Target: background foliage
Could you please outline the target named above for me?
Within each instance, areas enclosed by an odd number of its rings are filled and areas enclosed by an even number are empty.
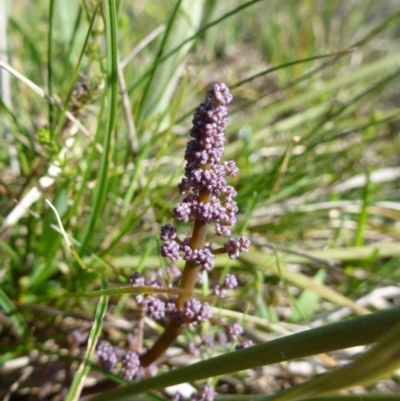
[[[254,341],[262,343],[282,335],[398,305],[400,192],[399,85],[399,4],[395,1],[341,0],[179,1],[71,1],[32,2],[23,0],[1,4],[6,8],[0,34],[7,49],[1,60],[23,75],[12,78],[2,70],[0,172],[1,222],[0,235],[0,309],[1,389],[6,389],[24,372],[6,367],[20,356],[30,356],[25,366],[35,370],[20,386],[35,389],[46,368],[55,371],[54,359],[60,358],[67,386],[77,367],[66,356],[83,357],[85,350],[74,349],[68,336],[75,327],[90,327],[95,316],[97,337],[107,303],[91,297],[90,291],[124,286],[132,271],[148,272],[166,264],[158,255],[158,228],[171,220],[171,210],[180,198],[176,186],[183,173],[183,156],[193,111],[213,82],[225,82],[232,90],[234,101],[230,107],[226,159],[234,159],[241,172],[234,182],[240,214],[235,231],[251,237],[254,248],[238,262],[219,257],[212,281],[231,269],[238,273],[241,287],[218,307],[217,316],[240,321]],[[216,379],[221,392],[272,394],[348,359],[346,354],[307,359],[307,370],[297,371],[294,363],[262,370],[272,381],[257,379],[257,370]],[[137,314],[128,293],[111,297],[103,324],[108,336],[123,344]],[[79,264],[55,228],[56,218],[43,199],[48,198],[54,204],[84,266]],[[396,376],[356,390],[363,393],[390,393],[399,390]],[[160,327],[146,327],[145,341],[150,345]],[[377,373],[367,380],[373,384],[382,373],[376,364]],[[344,341],[325,351],[350,346]],[[157,381],[145,391],[165,385]],[[113,375],[105,373],[110,381],[119,381]],[[260,362],[247,368],[272,363]]]

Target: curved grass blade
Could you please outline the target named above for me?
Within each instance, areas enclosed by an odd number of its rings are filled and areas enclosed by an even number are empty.
[[[257,367],[332,351],[349,347],[368,344],[375,341],[383,334],[395,326],[400,318],[400,306],[390,309],[351,319],[347,321],[336,323],[294,334],[241,350],[205,360],[184,368],[177,369],[159,376],[120,388],[93,398],[93,401],[106,401],[111,400],[120,401],[129,396],[133,396],[151,390],[162,388],[180,383],[184,380],[190,382]]]
[[[191,295],[193,292],[183,290],[178,288],[158,288],[147,286],[143,286],[141,287],[127,287],[109,288],[100,290],[83,292],[84,293],[77,293],[67,294],[64,296],[71,297],[84,297],[93,298],[103,296],[105,295],[110,296],[117,296],[133,294],[156,294],[154,293],[163,294],[175,294],[173,295],[184,294]]]
[[[400,365],[400,344],[398,340],[400,333],[400,324],[397,323],[389,332],[385,334],[378,340],[378,344],[358,358],[352,363],[328,373],[315,378],[303,384],[296,386],[280,395],[267,399],[275,401],[287,401],[308,400],[311,395],[324,394],[379,379],[396,370]]]

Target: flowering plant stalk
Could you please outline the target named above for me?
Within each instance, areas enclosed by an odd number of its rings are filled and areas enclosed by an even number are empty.
[[[185,154],[186,165],[184,178],[178,186],[180,193],[186,195],[181,203],[172,210],[176,221],[192,222],[191,233],[182,240],[177,236],[177,228],[169,223],[161,228],[161,255],[170,259],[172,263],[181,258],[186,261],[180,280],[179,286],[182,291],[179,296],[164,299],[150,295],[136,295],[135,299],[144,309],[148,316],[156,320],[169,319],[166,328],[151,348],[143,353],[128,350],[122,358],[120,372],[125,379],[140,378],[147,374],[145,368],[152,366],[157,360],[171,345],[185,326],[196,326],[211,319],[211,307],[190,296],[202,271],[212,271],[216,254],[227,253],[231,259],[238,257],[240,252],[248,252],[250,241],[243,236],[236,240],[231,235],[230,227],[235,223],[238,208],[234,199],[236,192],[233,187],[227,185],[225,176],[234,176],[239,172],[233,161],[221,161],[224,151],[225,132],[228,114],[226,105],[231,102],[232,96],[224,83],[215,84],[207,93],[206,99],[195,111],[190,135],[192,139],[188,142]],[[117,363],[116,353],[111,351],[108,343],[100,342],[98,348],[99,359],[110,368]],[[238,284],[235,275],[227,274],[222,284],[216,284],[213,289],[213,294],[223,298],[226,294],[226,290],[235,288]],[[138,273],[134,273],[130,279],[130,285],[135,287],[149,285],[160,288],[164,285],[158,280],[146,280]],[[243,329],[236,323],[225,327],[226,337],[231,340],[239,337]],[[211,243],[220,236],[228,238],[222,246],[216,247]],[[251,344],[242,339],[237,349]],[[208,228],[214,224],[214,232],[210,237]],[[176,268],[171,267],[168,271],[176,276]],[[209,338],[203,340],[204,344],[212,342]]]
[[[161,239],[165,241],[161,248],[161,255],[174,261],[182,257],[186,262],[179,285],[186,293],[178,296],[174,305],[169,305],[171,316],[169,324],[152,348],[139,357],[143,368],[155,361],[174,341],[184,325],[196,321],[208,321],[212,313],[209,307],[191,298],[186,292],[192,292],[203,269],[210,271],[214,266],[215,254],[227,252],[232,259],[237,257],[240,252],[247,252],[249,245],[249,240],[242,236],[237,240],[230,238],[222,248],[213,248],[210,242],[206,242],[208,225],[215,223],[215,235],[230,235],[230,228],[235,222],[235,215],[238,209],[234,199],[236,193],[233,187],[226,185],[225,176],[234,176],[239,172],[233,161],[220,163],[224,152],[225,131],[227,124],[227,105],[233,99],[226,85],[222,83],[215,85],[207,94],[206,100],[196,109],[190,134],[193,139],[188,142],[185,154],[186,165],[184,177],[178,187],[181,194],[187,194],[181,204],[174,209],[174,217],[176,221],[193,222],[191,236],[187,236],[182,242],[176,235],[176,228],[169,224],[161,228]],[[228,274],[223,287],[232,288],[236,283],[236,279]],[[222,287],[215,290],[222,291]]]

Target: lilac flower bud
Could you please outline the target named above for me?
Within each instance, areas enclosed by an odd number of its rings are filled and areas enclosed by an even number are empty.
[[[246,252],[248,252],[250,244],[250,240],[246,238],[242,235],[239,238],[238,243],[239,241],[239,251],[243,253]]]
[[[212,294],[219,297],[220,298],[225,298],[227,294],[225,289],[218,283],[216,283],[215,285],[214,283]]]
[[[175,296],[169,298],[165,305],[165,311],[168,315],[169,314],[173,312],[177,309],[176,305],[176,301],[177,297]]]
[[[175,220],[179,221],[188,222],[190,218],[191,209],[189,204],[187,203],[181,203],[181,204],[174,208],[173,211],[174,216]]]
[[[214,96],[218,102],[222,105],[226,105],[232,101],[233,97],[230,93],[228,87],[223,83],[219,83],[221,84],[216,84],[211,91],[209,91],[210,96]]]
[[[96,348],[96,354],[98,355],[101,365],[109,369],[113,368],[117,362],[117,356],[114,348],[111,344],[106,341],[101,340],[97,343]]]
[[[214,207],[209,202],[205,203],[202,202],[198,204],[193,208],[195,213],[196,219],[205,221],[210,224],[213,220],[214,211]]]
[[[231,231],[230,230],[227,226],[220,224],[216,223],[218,224],[215,224],[215,230],[217,235],[227,236],[231,235]]]
[[[221,163],[224,167],[228,176],[232,176],[233,177],[237,175],[239,171],[239,170],[236,166],[235,162],[233,161],[225,161]]]
[[[200,322],[204,322],[208,321],[211,317],[212,313],[211,309],[209,305],[203,304],[198,300],[193,298],[184,303],[185,308],[183,313],[186,322],[193,322],[197,321]]]
[[[171,241],[169,242],[165,242],[161,247],[161,254],[163,257],[167,257],[172,261],[178,260],[179,258],[179,246],[175,241]]]
[[[249,249],[250,241],[246,238],[243,236],[241,236],[238,241],[233,238],[230,238],[224,245],[229,257],[232,259],[234,259],[238,257],[240,252],[247,252]]]
[[[238,208],[236,202],[232,200],[228,201],[226,201],[224,205],[225,209],[226,212],[229,217],[233,216],[238,212]]]
[[[187,320],[191,321],[196,320],[197,316],[200,312],[201,311],[202,303],[198,300],[194,298],[192,298],[184,303],[185,308],[184,315]]]
[[[235,339],[237,337],[243,333],[243,328],[237,323],[233,323],[228,326],[227,329],[228,338],[231,340]]]
[[[222,194],[226,200],[232,200],[237,194],[236,190],[231,186],[225,186],[225,187],[222,192]]]
[[[179,192],[180,194],[184,194],[189,192],[191,191],[191,187],[190,183],[187,178],[183,178],[181,182],[178,186]],[[175,216],[175,210],[174,213],[174,218],[177,219]]]
[[[184,254],[183,257],[183,259],[187,261],[190,260],[196,260],[198,255],[198,251],[200,251],[196,249],[192,249],[189,245],[182,245],[180,249]]]
[[[145,285],[145,282],[143,277],[140,273],[136,272],[130,276],[129,281],[130,286],[134,287],[143,286]]]
[[[172,240],[176,238],[176,229],[172,224],[168,224],[166,225],[161,227],[161,234],[160,236],[163,241]]]
[[[212,270],[214,266],[214,262],[215,256],[210,252],[212,251],[208,248],[204,248],[199,250],[198,251],[196,259],[196,263],[201,264],[204,269],[208,271]]]
[[[226,242],[225,242],[224,246],[230,258],[233,259],[237,258],[239,255],[239,248],[238,241],[233,238],[231,238]]]
[[[237,287],[238,286],[238,282],[236,276],[232,274],[227,274],[225,277],[223,286],[228,289],[233,289]]]
[[[140,367],[139,353],[129,350],[128,350],[121,360],[122,366],[120,371],[120,375],[126,380],[132,380],[137,374]]]
[[[206,304],[203,304],[200,312],[197,317],[197,320],[201,322],[205,322],[209,321],[212,315],[212,311],[210,306]]]
[[[147,313],[149,317],[155,320],[159,320],[163,318],[165,315],[165,303],[158,299],[156,298],[147,302]]]

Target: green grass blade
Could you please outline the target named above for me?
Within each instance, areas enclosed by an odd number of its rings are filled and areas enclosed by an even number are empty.
[[[99,301],[98,305],[97,305],[95,317],[92,329],[91,329],[88,341],[88,344],[85,356],[76,373],[68,393],[66,397],[66,401],[75,401],[79,400],[82,389],[86,378],[90,371],[90,365],[91,359],[95,349],[97,341],[101,333],[103,325],[103,319],[107,310],[108,302],[108,296],[102,296]]]
[[[94,197],[94,204],[83,235],[82,244],[84,247],[88,243],[97,225],[106,197],[109,179],[108,174],[109,163],[112,151],[111,144],[111,140],[113,136],[115,128],[117,114],[118,78],[118,74],[117,70],[118,64],[117,35],[117,21],[115,0],[107,0],[104,5],[106,25],[107,47],[107,112],[103,145],[103,151],[101,159],[97,186]]]
[[[52,52],[53,48],[52,44],[53,34],[54,12],[54,0],[50,0],[49,17],[49,22],[48,41],[47,46],[48,44],[47,55],[47,68],[48,90],[48,95],[53,98],[53,69],[52,65],[53,57]],[[53,106],[50,101],[48,104],[48,119],[50,138],[53,139]]]
[[[384,376],[395,371],[400,365],[400,344],[398,340],[400,333],[400,324],[395,325],[390,331],[378,339],[378,344],[358,358],[352,363],[331,372],[315,378],[284,393],[270,399],[274,401],[287,401],[308,400],[311,395],[324,394],[379,379]]]
[[[93,401],[108,401],[112,395],[114,401],[122,400],[126,397],[135,395],[147,391],[162,388],[180,383],[184,380],[190,382],[229,373],[303,357],[359,345],[364,345],[375,341],[388,330],[395,326],[400,318],[400,307],[397,307],[360,317],[295,334],[237,351],[196,363],[187,367],[178,369],[159,376],[106,393],[93,398]]]

